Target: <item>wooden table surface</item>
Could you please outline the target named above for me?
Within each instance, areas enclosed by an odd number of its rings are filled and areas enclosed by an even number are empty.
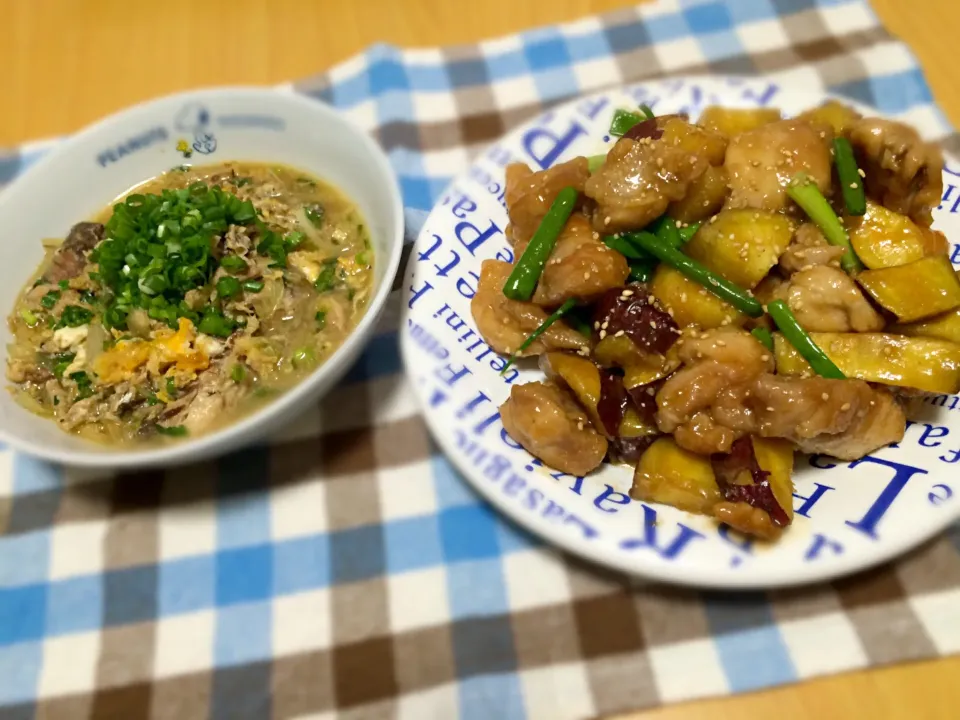
[[[373,42],[386,41],[405,46],[431,46],[472,41],[549,23],[560,22],[631,4],[622,0],[488,0],[470,3],[446,0],[165,0],[0,0],[0,147],[71,132],[108,113],[153,96],[199,86],[238,83],[273,83],[307,76],[348,57]],[[786,720],[805,718],[953,718],[960,703],[960,658],[954,658],[846,674],[763,692],[675,706],[620,717],[616,720],[711,720],[774,717]],[[954,124],[960,127],[960,83],[954,82],[956,45],[960,30],[957,0],[872,0],[887,26],[906,40],[918,54],[937,97]]]

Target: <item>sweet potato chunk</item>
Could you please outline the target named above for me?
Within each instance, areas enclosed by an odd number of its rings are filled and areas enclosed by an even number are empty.
[[[677,270],[661,263],[656,270],[649,289],[658,298],[680,327],[695,325],[705,330],[717,328],[725,325],[742,326],[749,319],[733,307],[694,281],[689,279]]]
[[[722,500],[709,458],[680,448],[671,436],[658,438],[644,453],[637,466],[630,495],[635,499],[669,505],[691,512],[709,514],[711,508]]]
[[[771,108],[741,109],[716,106],[709,106],[703,110],[697,123],[707,129],[728,138],[732,138],[739,134],[781,120],[781,113],[779,109]]]
[[[689,223],[699,222],[714,215],[721,210],[729,193],[728,174],[725,168],[721,166],[709,166],[700,177],[690,183],[686,194],[683,199],[672,203],[668,208],[667,213],[670,217],[682,222]]]
[[[960,279],[955,272],[947,255],[934,255],[904,265],[864,271],[855,278],[861,285],[882,307],[896,315],[900,323],[907,323],[935,316],[954,309],[960,306]]]
[[[727,279],[745,288],[752,289],[764,278],[790,244],[794,230],[794,223],[786,216],[758,210],[724,210],[712,221],[701,227],[693,238],[686,244],[684,251]]]
[[[847,377],[894,386],[907,387],[935,393],[954,394],[960,391],[960,344],[933,338],[909,337],[884,333],[811,333],[811,337]],[[799,375],[812,372],[808,362],[777,332],[774,336],[777,373],[781,375]]]
[[[928,256],[946,253],[949,248],[942,235],[927,228],[922,228],[906,216],[888,209],[868,200],[865,216],[849,216],[844,219],[855,252],[868,269],[877,269],[905,265]]]

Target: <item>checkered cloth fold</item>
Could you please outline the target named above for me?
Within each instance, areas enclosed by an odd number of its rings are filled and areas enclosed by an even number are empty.
[[[552,549],[500,519],[467,487],[432,445],[398,364],[395,301],[366,353],[340,387],[290,429],[265,443],[217,461],[180,470],[105,478],[44,464],[3,449],[0,458],[0,718],[397,718],[422,720],[592,717],[702,696],[743,691],[837,671],[960,652],[960,526],[892,565],[825,586],[768,593],[715,594],[653,586],[598,569]],[[956,146],[910,51],[886,32],[861,0],[667,1],[470,46],[405,52],[383,44],[293,88],[336,105],[383,142],[399,174],[413,236],[439,192],[477,150],[549,104],[592,90],[665,74],[766,72],[799,88],[828,89],[890,111],[938,118],[947,144]],[[51,146],[42,142],[0,157],[0,182],[10,179]]]

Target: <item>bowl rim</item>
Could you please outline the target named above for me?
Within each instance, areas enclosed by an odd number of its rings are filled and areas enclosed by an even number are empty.
[[[379,174],[387,181],[392,206],[390,211],[395,228],[388,256],[381,259],[385,268],[381,285],[373,296],[361,320],[344,341],[325,362],[297,384],[276,398],[228,425],[198,437],[179,441],[166,447],[146,449],[113,449],[90,442],[90,451],[43,446],[22,438],[0,423],[0,440],[14,450],[44,460],[73,467],[118,470],[179,465],[211,458],[257,441],[260,425],[271,425],[279,417],[311,398],[315,401],[349,370],[374,330],[389,297],[399,268],[404,242],[404,208],[397,176],[385,152],[364,128],[327,103],[295,92],[283,86],[225,85],[204,87],[157,96],[120,109],[63,138],[38,160],[17,176],[4,190],[8,190],[35,174],[42,173],[74,145],[124,122],[130,115],[174,101],[187,101],[214,96],[246,95],[274,101],[279,98],[325,118],[351,127],[359,137],[359,153],[368,155]],[[9,192],[0,191],[0,208],[4,205]]]

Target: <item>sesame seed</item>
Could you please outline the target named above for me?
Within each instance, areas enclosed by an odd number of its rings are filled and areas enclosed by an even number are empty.
[[[855,182],[853,182],[848,186],[852,189],[856,189],[858,188],[858,184]]]
[[[849,410],[851,406],[850,403],[844,403],[841,407],[841,411],[845,411]]]
[[[614,334],[614,337],[619,337],[624,336],[625,332],[623,329],[619,330]]]
[[[679,228],[683,227],[683,223],[681,221],[677,220],[675,223],[675,225],[678,229]]]
[[[599,337],[601,340],[605,338],[607,334],[606,331],[607,330],[600,330],[599,335]]]
[[[774,412],[775,410],[775,408],[771,406],[767,406],[766,410],[768,411],[766,412]]]
[[[604,219],[604,223],[605,225],[609,225],[611,221],[611,217],[610,216],[606,216]]]
[[[863,169],[859,169],[858,167],[858,175],[859,173],[860,177],[865,178],[865,173]]]
[[[722,340],[717,340],[716,343],[717,346],[722,347],[726,347],[726,342]]]
[[[655,296],[653,294],[649,294],[647,297],[647,302],[650,304],[654,304],[656,300]]]
[[[595,321],[594,324],[594,328],[595,330],[599,330],[600,328],[600,323],[599,321]]]
[[[593,239],[598,240],[600,239],[600,235],[598,232],[594,232],[592,233]]]
[[[629,289],[624,289],[621,294],[624,297],[629,297],[634,294],[634,290],[627,288]]]
[[[584,425],[582,420],[578,420],[577,425],[577,429],[582,431],[584,429]]]
[[[763,354],[761,357],[761,361],[764,362],[766,362],[770,360],[770,356],[767,354]]]
[[[686,302],[687,300],[687,294],[684,292],[683,292],[680,297],[681,302]]]
[[[584,280],[589,280],[590,276],[591,278],[591,274],[588,270],[587,272],[584,272]]]
[[[875,405],[875,401],[873,400],[872,399],[869,403],[870,406],[874,406]]]
[[[652,329],[656,329],[657,327],[656,322],[651,320],[649,324]]]
[[[822,392],[821,399],[824,401],[828,401],[830,396],[829,395],[828,393],[824,392],[823,394]]]
[[[601,329],[604,330],[608,329],[609,321],[604,321],[601,325]]]

